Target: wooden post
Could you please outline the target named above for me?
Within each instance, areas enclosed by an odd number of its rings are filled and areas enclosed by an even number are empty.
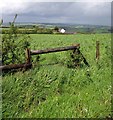
[[[74,55],[75,53],[75,57],[78,56],[74,61],[75,62],[75,66],[79,66],[81,61],[80,59],[81,59],[82,57],[84,63],[89,67],[90,67],[90,66],[86,59],[83,55],[79,49],[80,47],[80,44],[78,44],[79,47],[76,49],[75,50],[74,48],[73,55],[70,56],[74,59]],[[80,58],[80,57],[81,57],[81,58]]]
[[[79,49],[77,49],[78,53],[80,54],[82,58],[84,63],[89,67],[90,67],[90,66],[86,59],[83,55]]]
[[[31,59],[30,61],[31,57],[30,55],[30,51],[27,47],[26,52],[26,63],[29,64],[31,63]]]
[[[97,63],[100,57],[100,52],[99,45],[100,47],[99,41],[96,41],[96,61]]]

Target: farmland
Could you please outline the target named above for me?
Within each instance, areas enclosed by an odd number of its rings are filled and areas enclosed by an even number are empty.
[[[55,23],[57,24],[53,23],[39,23],[41,24],[35,23],[16,23],[16,25],[19,29],[18,28],[18,33],[26,34],[24,33],[36,34],[36,33],[40,34],[44,33],[42,34],[53,34],[54,32],[57,33],[54,31],[55,27],[56,27],[60,29],[62,28],[66,30],[66,33],[75,33],[75,31],[78,33],[88,33],[86,34],[93,33],[98,33],[96,34],[103,33],[110,33],[111,31],[111,27],[109,26],[96,25],[92,25],[76,24],[71,24]],[[2,34],[7,33],[9,33],[9,27],[10,27],[8,23],[4,23],[2,26]],[[0,28],[1,30],[1,26]]]
[[[10,118],[96,118],[105,117],[111,114],[111,38],[110,34],[81,34],[65,35],[43,34],[31,34],[30,46],[29,48],[33,50],[37,50],[39,49],[59,47],[68,46],[73,44],[80,43],[80,49],[83,54],[89,63],[91,67],[87,67],[84,63],[78,68],[68,68],[66,65],[68,61],[69,57],[69,52],[63,52],[55,53],[40,55],[40,61],[38,61],[36,56],[32,56],[33,64],[33,68],[29,70],[25,71],[20,71],[13,73],[9,72],[2,77],[2,87],[3,91],[2,102],[3,103],[2,108],[3,117],[5,118],[9,117]],[[96,41],[100,41],[100,58],[97,64],[95,58]]]

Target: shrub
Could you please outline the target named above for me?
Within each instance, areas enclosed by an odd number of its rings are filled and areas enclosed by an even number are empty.
[[[8,34],[6,33],[3,34],[2,39],[2,62],[3,66],[5,64],[10,64],[14,63],[12,64],[19,63],[23,63],[24,60],[25,62],[25,50],[29,45],[30,47],[30,43],[28,41],[30,38],[31,37],[25,34],[21,35],[23,34],[18,34],[18,28],[13,24],[15,23],[11,23],[10,26],[9,32]]]
[[[82,54],[77,53],[77,50],[76,52],[70,51],[68,51],[66,57],[65,59],[64,57],[65,61],[64,59],[64,64],[69,68],[74,68],[78,66],[82,66],[83,59],[81,55]]]

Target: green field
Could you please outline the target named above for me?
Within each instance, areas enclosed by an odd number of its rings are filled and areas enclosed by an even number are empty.
[[[41,49],[58,47],[69,46],[73,44],[80,43],[80,49],[83,54],[89,63],[91,67],[87,67],[83,62],[81,67],[77,68],[69,68],[66,66],[69,56],[69,52],[65,51],[66,52],[53,53],[40,55],[40,62],[37,61],[36,56],[32,56],[33,64],[33,68],[27,71],[21,71],[13,73],[9,73],[2,77],[2,92],[3,90],[2,97],[3,102],[2,109],[3,117],[5,118],[9,117],[10,118],[102,118],[108,116],[111,112],[111,38],[110,34],[89,34],[64,35],[35,34],[31,35],[32,40],[30,42],[31,44],[30,49],[34,50]],[[100,59],[97,65],[95,58],[96,40],[100,41]]]

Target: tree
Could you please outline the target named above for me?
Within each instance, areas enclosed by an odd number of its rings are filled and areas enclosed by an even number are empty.
[[[58,32],[59,30],[59,29],[56,25],[54,29],[54,30]]]

